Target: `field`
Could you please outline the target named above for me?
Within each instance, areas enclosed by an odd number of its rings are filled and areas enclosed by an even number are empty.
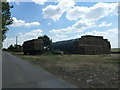
[[[112,51],[110,52],[115,53],[119,53],[120,55],[120,48],[114,48],[110,50]]]
[[[29,62],[33,64],[41,67],[52,73],[57,76],[62,78],[75,85],[76,85],[81,88],[117,88],[118,86],[118,64],[120,64],[120,62],[118,62],[118,56],[117,54],[103,55],[56,55],[50,54],[44,55],[46,54],[40,55],[29,55],[17,54],[17,56],[18,56]]]

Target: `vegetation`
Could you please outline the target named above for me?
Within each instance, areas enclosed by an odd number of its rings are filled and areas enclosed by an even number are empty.
[[[43,35],[45,36],[38,37],[38,39],[42,39],[44,43],[44,50],[50,50],[51,49],[52,41],[47,35]]]
[[[13,19],[11,17],[10,9],[14,7],[12,6],[10,6],[8,2],[2,2],[2,42],[6,37],[6,32],[9,30],[7,26],[12,24],[13,23]]]
[[[9,49],[5,49],[4,47],[3,51],[14,52],[22,52],[22,46],[20,45],[18,45],[14,44],[16,45],[11,45],[7,48]]]
[[[44,48],[44,52],[46,53],[50,51],[51,50],[52,40],[50,40],[50,39],[47,35],[43,35],[45,36],[37,37],[43,40]],[[15,45],[17,44],[13,45],[15,46],[11,45],[6,49],[5,48],[3,49],[4,51],[15,52],[23,52],[23,47],[20,45]]]
[[[29,55],[17,54],[18,56],[31,63],[39,66],[42,67],[52,73],[74,84],[78,86],[78,87],[85,88],[117,88],[118,86],[118,62],[120,65],[120,62],[118,60],[118,56],[117,54],[105,55],[63,55],[65,54],[59,55],[55,55],[48,53],[50,54],[36,55]]]
[[[112,50],[111,48],[111,53],[116,54],[120,54],[120,48],[113,48]]]
[[[116,52],[120,51],[120,48],[115,48],[111,49],[112,52]]]

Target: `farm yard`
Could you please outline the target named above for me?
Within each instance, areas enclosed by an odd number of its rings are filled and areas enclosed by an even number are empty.
[[[74,0],[68,0],[70,2],[65,2],[66,0],[58,0],[54,2],[45,2],[48,0],[43,0],[41,3],[36,0],[32,0],[32,2],[21,2],[17,3],[10,0],[5,0],[8,2],[2,2],[1,5],[2,26],[1,27],[1,44],[0,44],[2,55],[2,66],[3,72],[2,76],[3,76],[2,81],[4,88],[15,88],[13,87],[22,88],[27,87],[38,88],[57,87],[57,85],[63,87],[69,85],[62,82],[56,78],[60,76],[61,80],[70,82],[70,84],[82,88],[119,88],[120,84],[119,77],[118,77],[120,73],[119,68],[120,61],[119,60],[120,50],[118,41],[118,10],[118,2],[114,1],[115,2],[77,2]],[[42,68],[44,69],[42,72]]]
[[[97,36],[85,35],[87,36],[83,36],[79,39],[70,40],[66,41],[62,41],[54,43],[50,40],[48,36],[37,37],[39,38],[37,39],[35,39],[24,42],[23,47],[23,52],[19,53],[20,52],[13,52],[13,54],[18,56],[34,65],[36,65],[39,67],[41,67],[54,75],[55,75],[65,80],[66,80],[72,84],[78,86],[76,87],[85,88],[118,88],[118,77],[119,71],[118,64],[120,63],[118,60],[119,52],[119,48],[118,50],[115,48],[111,50],[111,46],[109,41],[101,36]],[[40,76],[39,74],[38,78]],[[46,39],[47,37],[47,41]]]
[[[118,60],[118,54],[99,55],[82,55],[72,54],[68,55],[63,54],[59,55],[50,54],[34,55],[26,55],[15,53],[14,54],[31,63],[34,65],[40,66],[41,67],[55,75],[62,78],[75,85],[76,85],[81,88],[117,88],[118,86],[118,72],[119,74],[118,64],[120,64],[120,63]]]

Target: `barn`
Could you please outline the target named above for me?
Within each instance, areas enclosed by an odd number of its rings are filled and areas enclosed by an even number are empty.
[[[103,36],[98,36],[88,35],[84,35],[86,36],[82,36],[81,38],[64,41],[61,41],[53,43],[52,48],[52,49],[56,50],[60,50],[66,53],[71,54],[81,54],[88,55],[103,54],[110,54],[111,50],[111,46],[109,41],[108,40],[103,38]]]

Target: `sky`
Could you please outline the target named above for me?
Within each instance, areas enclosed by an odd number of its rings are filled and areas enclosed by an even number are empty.
[[[103,36],[104,39],[108,39],[108,41],[110,41],[112,49],[113,48],[118,48],[118,3],[112,2],[76,2],[73,0],[66,0],[66,2],[63,0],[58,1],[60,2],[44,2],[47,0],[43,0],[43,2],[39,2],[38,0],[31,2],[10,2],[10,5],[12,5],[15,7],[11,9],[11,16],[13,19],[14,20],[12,25],[8,26],[9,30],[7,33],[7,37],[3,44],[3,48],[7,48],[9,45],[17,43],[16,42],[16,35],[18,38],[18,44],[22,45],[24,41],[25,41],[38,38],[40,36],[45,35],[49,36],[52,40],[53,42],[65,40],[74,39],[79,38],[84,35],[88,35]]]

